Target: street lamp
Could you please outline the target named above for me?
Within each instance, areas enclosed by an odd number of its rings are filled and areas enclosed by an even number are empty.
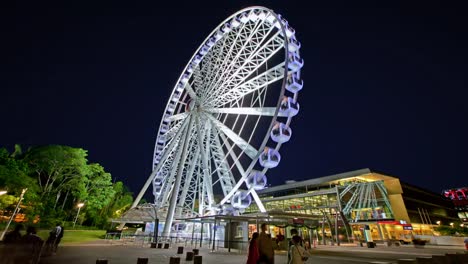
[[[440,219],[439,221],[436,221],[437,225],[440,225],[441,223]]]
[[[78,218],[80,210],[84,205],[84,203],[78,203],[77,205],[78,209],[77,214],[74,221],[73,228],[75,228],[76,222]]]
[[[450,225],[453,229],[454,224],[453,221],[451,224],[450,222]]]
[[[154,221],[153,238],[153,242],[156,243],[157,243],[158,239],[159,217],[158,219],[157,209],[156,205],[150,203],[149,205],[153,208],[154,212]]]

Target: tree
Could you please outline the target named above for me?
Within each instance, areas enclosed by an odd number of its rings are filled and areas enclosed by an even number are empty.
[[[100,211],[114,199],[115,192],[112,185],[112,181],[111,174],[106,172],[102,166],[96,163],[88,165],[86,176],[85,178],[86,202],[86,208],[87,216],[90,218],[89,221],[94,224],[98,222],[102,222],[108,219],[99,219],[103,217],[101,217]]]
[[[27,175],[29,171],[27,164],[24,161],[20,159],[20,149],[18,145],[15,146],[15,152],[11,154],[4,148],[0,148],[0,189],[7,190],[9,195],[0,196],[0,208],[9,208],[14,209],[14,205],[17,203],[20,194],[24,188],[28,188],[28,192],[25,193],[23,204],[28,206],[21,212],[28,214],[27,215],[29,219],[33,219],[34,217],[35,206],[32,206],[37,199],[39,188],[36,181]]]

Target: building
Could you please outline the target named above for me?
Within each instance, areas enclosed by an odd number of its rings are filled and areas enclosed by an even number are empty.
[[[271,187],[257,192],[268,212],[302,214],[316,219],[315,234],[320,241],[333,241],[338,242],[343,239],[353,239],[380,240],[395,239],[409,242],[412,235],[432,235],[434,226],[440,223],[448,223],[458,220],[457,214],[450,202],[446,200],[441,195],[402,182],[396,177],[365,169],[344,173]],[[246,209],[245,215],[254,215],[260,213],[255,203]],[[287,229],[273,228],[271,233],[287,233]],[[300,225],[301,220],[296,218],[290,221],[290,225]],[[302,232],[304,237],[313,236],[311,232]],[[254,227],[248,229],[255,231]]]
[[[458,214],[458,216],[463,223],[464,225],[468,224],[468,188],[466,187],[463,187],[459,188],[454,188],[446,190],[443,191],[443,194],[446,198],[451,200]]]

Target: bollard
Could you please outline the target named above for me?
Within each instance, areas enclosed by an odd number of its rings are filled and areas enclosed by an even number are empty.
[[[447,259],[447,263],[463,263],[461,257],[460,257],[456,254],[452,254],[446,253],[445,255]]]
[[[399,264],[410,264],[417,263],[416,260],[417,259],[398,259],[397,262]]]
[[[170,257],[170,259],[169,264],[180,264],[180,257]]]
[[[194,256],[194,264],[202,264],[202,257],[203,256],[198,255]]]
[[[162,243],[157,243],[157,248],[162,248]]]
[[[156,248],[157,243],[152,242],[151,244],[151,248]]]
[[[137,264],[148,264],[149,262],[148,263],[148,258],[138,258],[137,260]]]
[[[200,255],[199,254],[199,249],[194,249],[192,250],[194,254],[194,256]]]
[[[441,255],[432,255],[432,257],[433,263],[440,264],[444,264],[448,263],[448,261],[445,256]]]
[[[431,264],[435,262],[433,260],[432,257],[416,257],[416,263],[421,264]]]
[[[96,264],[108,264],[108,260],[106,259],[97,259],[96,262]]]
[[[468,251],[463,252],[465,253],[458,252],[456,253],[459,259],[462,263],[465,262],[463,263],[468,263]]]
[[[183,254],[184,248],[183,246],[179,246],[177,250],[177,254]]]
[[[167,243],[164,244],[164,249],[169,249],[169,244]]]
[[[194,257],[194,252],[187,251],[186,254],[186,261],[192,261]]]

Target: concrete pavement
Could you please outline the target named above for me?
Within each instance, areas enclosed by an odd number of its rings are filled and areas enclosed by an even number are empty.
[[[149,263],[159,263],[163,264],[168,263],[171,256],[181,256],[181,263],[193,263],[193,261],[185,261],[185,252],[193,248],[189,246],[184,248],[184,254],[177,255],[177,244],[168,249],[158,249],[150,248],[148,244],[123,244],[101,240],[89,243],[62,245],[56,255],[41,259],[41,264],[82,264],[89,263],[94,264],[97,259],[107,259],[109,264],[124,264],[137,263],[137,257],[149,258]],[[358,247],[353,244],[344,244],[337,246],[320,245],[316,248],[312,250],[312,256],[308,263],[369,263],[382,261],[386,263],[390,262],[395,263],[398,258],[411,258],[460,252],[465,251],[463,246],[458,247],[436,246],[426,245],[425,248],[415,248],[411,245],[406,245],[398,247],[387,247],[379,244],[376,248]],[[226,249],[222,248],[213,253],[207,247],[199,249],[204,263],[223,263],[223,264],[246,263],[246,253],[233,250],[229,253]],[[275,258],[275,263],[286,263],[287,259],[285,251],[277,251]]]

